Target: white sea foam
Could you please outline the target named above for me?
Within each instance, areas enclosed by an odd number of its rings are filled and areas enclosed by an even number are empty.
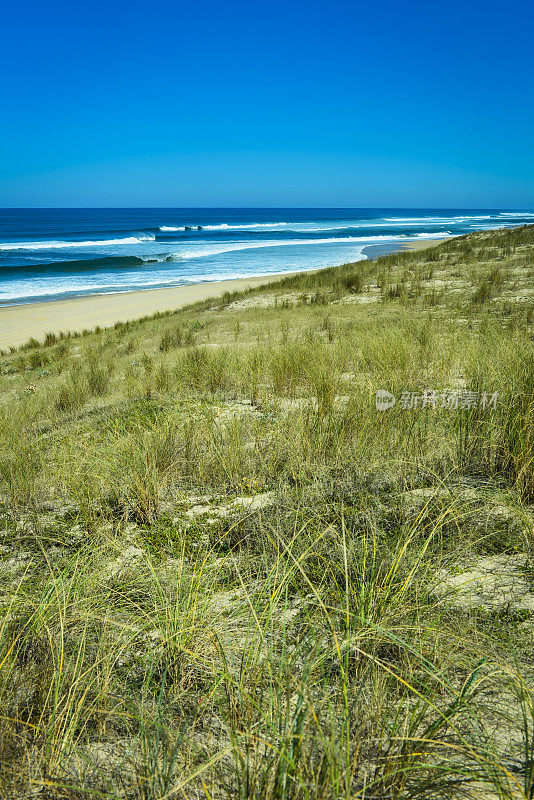
[[[285,229],[288,233],[292,231],[301,232],[322,232],[351,229],[366,228],[372,228],[389,227],[413,227],[435,225],[453,225],[464,222],[499,219],[499,215],[471,215],[466,214],[450,216],[403,217],[384,218],[380,220],[334,220],[330,223],[289,221],[266,223],[234,224],[224,223],[216,225],[202,225],[202,231],[231,231],[248,230],[253,231]],[[162,232],[181,232],[185,231],[185,226],[179,226],[161,225],[158,230]],[[534,216],[534,214],[510,212],[509,216]],[[197,226],[190,226],[195,231]]]
[[[216,225],[201,225],[202,230],[210,231],[223,230],[249,230],[262,229],[274,229],[287,226],[291,223],[285,222],[276,222],[272,223],[235,224],[224,223]],[[185,226],[159,226],[159,230],[162,232],[170,232],[183,231],[185,230]],[[197,226],[187,226],[196,231]]]
[[[48,241],[44,240],[29,242],[18,242],[0,243],[0,250],[4,251],[13,250],[41,250],[111,246],[120,245],[137,244],[156,240],[154,235],[146,234],[119,239],[103,240],[73,241]]]
[[[494,219],[496,215],[480,215],[476,216],[466,215],[461,216],[443,217],[430,217],[408,218],[384,218],[382,223],[376,223],[383,226],[383,222],[395,223],[400,225],[407,224],[418,224],[422,225],[429,224],[454,224],[460,222],[466,222],[472,220],[485,220]]]
[[[201,231],[224,231],[255,230],[274,231],[278,229],[286,229],[288,233],[292,231],[299,232],[322,232],[351,229],[365,228],[384,227],[384,222],[389,222],[393,226],[431,224],[447,224],[463,218],[392,218],[381,221],[347,220],[332,221],[332,224],[323,224],[319,222],[308,222],[288,221],[273,223],[235,224],[203,225]],[[184,226],[159,226],[159,232],[181,232],[185,230]],[[196,226],[190,226],[192,231],[196,231]]]
[[[515,217],[525,217],[527,218],[534,217],[534,213],[532,212],[500,212],[500,216]]]
[[[169,260],[177,260],[216,256],[231,252],[269,248],[317,245],[328,245],[337,244],[360,245],[366,246],[385,241],[391,242],[418,239],[445,238],[451,234],[447,231],[428,233],[419,233],[412,236],[392,236],[384,235],[361,237],[354,236],[310,239],[287,239],[274,241],[256,242],[243,242],[223,243],[203,246],[199,245],[192,248],[187,246],[170,254]]]

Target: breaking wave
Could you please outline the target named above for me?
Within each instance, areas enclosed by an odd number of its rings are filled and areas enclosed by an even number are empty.
[[[222,223],[217,225],[187,226],[159,226],[159,231],[164,232],[171,232],[186,231],[187,229],[196,230],[199,228],[206,231],[229,230],[243,230],[268,229],[274,229],[287,226],[291,223],[285,222],[275,222],[273,223],[261,223],[239,224],[232,224]]]
[[[503,216],[517,218],[515,217],[520,218],[524,217],[526,218],[530,218],[534,217],[534,212],[500,212],[499,216]]]
[[[15,250],[43,250],[108,246],[137,244],[155,240],[155,236],[151,233],[123,238],[104,240],[68,241],[54,241],[40,240],[42,241],[0,243],[0,250],[4,251]]]

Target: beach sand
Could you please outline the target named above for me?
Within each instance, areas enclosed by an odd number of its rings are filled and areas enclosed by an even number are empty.
[[[281,273],[281,274],[235,279],[159,289],[112,294],[0,307],[0,348],[19,345],[34,337],[39,340],[48,332],[73,332],[100,327],[109,327],[118,322],[123,322],[160,312],[170,311],[212,297],[219,297],[226,292],[238,291],[272,282],[296,273]]]
[[[426,249],[430,247],[435,246],[445,241],[450,237],[440,239],[424,239],[413,241],[403,245],[401,249],[414,250],[418,251],[419,250]]]
[[[370,245],[364,248],[361,252],[370,260],[375,260],[383,256],[402,250],[419,250],[428,248],[436,245],[446,240],[444,239],[422,239],[399,245],[399,243],[383,243]]]

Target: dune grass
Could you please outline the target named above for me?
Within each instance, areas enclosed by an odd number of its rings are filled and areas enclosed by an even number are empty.
[[[421,798],[534,798],[532,677],[534,445],[534,226],[463,236],[432,248],[295,276],[265,287],[82,335],[50,334],[1,356],[1,454],[0,793],[2,797],[285,800]],[[384,412],[374,406],[377,390],[391,391],[397,403]],[[482,572],[494,593],[479,586]]]

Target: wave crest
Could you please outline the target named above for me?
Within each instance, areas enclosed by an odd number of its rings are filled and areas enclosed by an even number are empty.
[[[271,229],[285,227],[291,223],[286,222],[275,222],[271,223],[261,223],[239,224],[233,224],[223,223],[215,225],[203,225],[199,227],[203,231],[232,230],[251,230],[268,228]],[[167,226],[159,226],[158,230],[162,232],[172,232],[185,231],[188,229],[197,230],[198,226],[194,225],[195,226]]]
[[[151,234],[140,235],[117,239],[103,240],[71,241],[48,241],[44,240],[29,242],[22,242],[0,243],[0,250],[4,251],[13,250],[37,250],[60,249],[90,247],[96,247],[135,244],[151,241],[155,241],[155,236]]]
[[[519,218],[523,217],[528,218],[534,217],[534,213],[532,212],[500,212],[499,216],[514,217],[514,218],[518,217]]]

